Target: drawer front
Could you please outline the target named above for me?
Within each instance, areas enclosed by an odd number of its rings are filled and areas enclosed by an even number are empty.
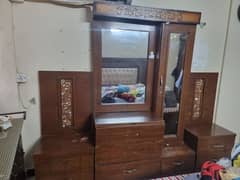
[[[90,164],[80,157],[75,156],[71,158],[66,158],[62,157],[49,159],[40,159],[37,161],[35,163],[36,179],[43,180],[51,180],[49,179],[56,180],[78,180],[79,178],[88,180],[92,180],[93,178],[93,165],[92,167],[88,167],[86,166]],[[87,165],[84,164],[86,163]]]
[[[102,128],[100,128],[96,130],[96,143],[97,145],[113,143],[113,144],[117,142],[119,143],[123,143],[125,144],[133,142],[143,142],[149,140],[162,140],[163,138],[163,130],[161,126],[155,125],[130,125],[126,127]]]
[[[212,138],[200,139],[198,145],[198,151],[204,150],[217,151],[225,151],[232,148],[234,144],[235,137],[233,136],[224,136],[222,137],[216,137]]]
[[[95,156],[96,160],[96,163],[102,164],[113,163],[127,162],[131,161],[140,160],[161,158],[162,142],[160,141],[154,141],[152,142],[147,142],[139,144],[135,143],[126,145],[120,144],[108,145],[96,146]]]
[[[61,137],[56,137],[56,136],[44,138],[40,143],[41,143],[41,152],[44,152],[45,155],[54,156],[60,156],[72,153],[78,154],[91,155],[94,153],[94,147],[91,143],[87,142],[85,142],[80,138],[83,136],[79,136],[75,135],[77,136]]]
[[[227,149],[229,150],[221,150],[213,151],[215,150],[207,151],[201,151],[197,153],[197,161],[196,163],[197,169],[200,169],[202,165],[205,161],[216,161],[223,157],[230,157],[231,153],[231,149]]]
[[[104,165],[96,165],[96,169],[95,178],[97,180],[123,180],[135,180],[151,178],[158,177],[160,176],[161,168],[161,162],[159,161],[138,161],[140,162],[124,163],[120,164]]]
[[[162,173],[164,176],[173,175],[179,174],[192,172],[194,169],[194,156],[190,156],[188,157],[179,157],[163,159],[162,162]]]

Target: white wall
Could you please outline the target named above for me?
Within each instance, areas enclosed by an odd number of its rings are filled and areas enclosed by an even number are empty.
[[[27,150],[27,156],[26,167],[32,167],[31,157],[31,150],[34,144],[40,136],[40,115],[39,96],[38,75],[38,71],[43,70],[75,71],[90,71],[90,23],[86,20],[90,19],[86,9],[77,9],[67,8],[50,4],[34,3],[26,2],[23,4],[14,4],[14,12],[13,10],[15,28],[14,32],[15,36],[16,46],[17,66],[20,72],[25,73],[28,77],[28,82],[20,87],[21,95],[27,108],[27,119],[24,124],[23,133],[23,144],[26,152]],[[36,103],[35,105],[28,103],[31,98],[36,98]]]
[[[210,0],[212,1],[206,0],[197,1],[189,0],[146,0],[133,0],[133,4],[137,5],[153,7],[165,8],[172,9],[176,9],[201,12],[202,16],[201,21],[208,24],[203,28],[198,27],[195,41],[194,58],[193,56],[192,72],[217,72],[221,69],[221,65],[223,54],[225,40],[225,36],[227,25],[228,13],[230,1],[222,0]]]
[[[54,70],[77,71],[90,71],[90,50],[89,15],[85,9],[75,9],[62,7],[49,4],[26,2],[23,4],[14,4],[13,12],[15,29],[14,30],[16,48],[17,66],[20,72],[25,73],[29,78],[27,83],[21,86],[21,92],[24,103],[28,108],[28,117],[24,124],[23,137],[24,148],[27,152],[31,152],[31,148],[40,136],[39,94],[38,79],[37,72],[40,70]],[[194,54],[194,59],[192,71],[217,72],[221,71],[225,36],[227,25],[227,18],[229,6],[229,1],[223,0],[204,0],[200,1],[184,0],[181,1],[177,0],[134,0],[133,4],[148,6],[196,11],[202,11],[202,21],[207,23],[207,26],[202,29],[198,28],[196,39]],[[33,97],[36,98],[36,105],[29,104],[29,100]],[[31,161],[27,161],[27,168],[31,166]]]
[[[219,102],[217,108],[217,115],[216,117],[217,123],[221,125],[234,131],[238,136],[236,139],[237,142],[240,142],[240,122],[239,118],[240,98],[239,91],[240,93],[240,79],[239,81],[240,73],[239,69],[240,65],[240,51],[239,47],[240,37],[239,32],[240,34],[240,21],[237,20],[237,9],[240,4],[240,0],[233,0],[232,7],[230,22],[229,26],[229,30],[226,47],[226,52],[225,56],[221,82],[220,87]]]
[[[19,110],[18,103],[17,86],[15,78],[16,78],[16,68],[14,56],[13,36],[12,25],[12,16],[11,5],[9,1],[0,1],[0,113],[13,112],[14,112]]]

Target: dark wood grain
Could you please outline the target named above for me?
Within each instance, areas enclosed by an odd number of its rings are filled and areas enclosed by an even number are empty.
[[[198,170],[205,161],[210,160],[216,161],[223,157],[230,157],[231,151],[233,147],[235,139],[236,134],[222,127],[215,124],[205,124],[200,125],[191,125],[185,128],[184,139],[187,145],[188,144],[196,153],[196,170]]]
[[[41,130],[43,136],[48,135],[62,134],[71,132],[73,128],[74,129],[80,132],[90,128],[89,127],[90,120],[89,118],[92,112],[92,101],[91,96],[92,92],[91,83],[91,74],[88,72],[62,72],[44,71],[40,71],[39,74],[40,98],[41,110]],[[59,94],[61,93],[59,87],[60,79],[71,79],[73,83],[73,90],[72,94],[73,104],[73,124],[72,129],[66,128],[62,128],[61,115],[61,107]]]
[[[215,102],[216,92],[218,80],[218,73],[191,73],[190,77],[189,82],[186,88],[187,94],[184,102],[185,110],[184,114],[185,120],[185,125],[190,125],[197,124],[201,125],[202,124],[212,124]],[[193,119],[192,114],[193,116],[194,95],[195,83],[198,80],[203,80],[204,86],[203,90],[201,112],[199,118],[197,118]]]
[[[192,172],[194,169],[195,158],[195,154],[193,150],[192,150],[187,146],[183,144],[181,145],[182,144],[175,145],[169,145],[164,147],[162,153],[162,176],[174,175],[179,174]]]
[[[35,152],[33,156],[34,160],[35,172],[37,180],[62,180],[71,179],[76,180],[80,179],[93,180],[94,172],[94,146],[90,143],[88,141],[84,142],[80,141],[83,135],[77,134],[73,134],[67,137],[65,136],[53,136],[45,137],[41,138],[39,143],[36,147]]]
[[[108,169],[112,169],[110,173],[114,178],[121,179],[131,179],[149,177],[156,173],[160,172],[160,165],[163,140],[164,126],[163,120],[160,119],[152,113],[148,112],[128,112],[126,113],[96,113],[95,118],[95,132],[96,136],[95,141],[95,156],[96,178],[108,179],[108,175],[103,173]],[[150,161],[149,166],[146,170],[142,168],[141,161]]]
[[[107,165],[96,165],[96,180],[113,180],[111,179],[120,180],[124,179],[129,180],[133,180],[146,179],[160,177],[161,173],[161,161],[157,160],[159,161],[140,161],[128,163],[123,163]]]
[[[153,112],[157,113],[161,117],[163,118],[163,105],[165,93],[166,71],[168,62],[167,62],[169,54],[169,50],[170,38],[171,33],[181,33],[188,34],[188,37],[186,41],[186,47],[187,51],[185,53],[184,64],[183,81],[181,97],[179,117],[178,121],[177,134],[176,138],[182,139],[183,135],[183,131],[184,123],[185,119],[184,114],[186,103],[185,101],[188,95],[188,91],[187,90],[189,82],[191,71],[192,58],[193,50],[195,35],[196,27],[193,25],[189,25],[167,24],[163,24],[162,27],[161,32],[162,34],[161,41],[159,41],[160,54],[159,59],[157,74],[155,77],[155,95],[156,97],[153,106]],[[162,84],[160,83],[162,80]]]

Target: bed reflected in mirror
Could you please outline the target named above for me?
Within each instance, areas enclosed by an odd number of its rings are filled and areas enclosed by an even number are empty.
[[[102,41],[102,49],[101,88],[101,101],[102,105],[123,104],[144,104],[146,99],[146,90],[147,68],[148,64],[147,63],[148,50],[149,32],[128,30],[112,29],[103,29],[101,33]]]

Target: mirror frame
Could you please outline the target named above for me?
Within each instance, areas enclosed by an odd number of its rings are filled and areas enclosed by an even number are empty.
[[[94,91],[94,104],[95,112],[119,112],[142,111],[151,111],[152,97],[153,75],[154,70],[154,66],[155,60],[149,60],[147,54],[147,62],[148,62],[146,78],[145,99],[145,104],[113,104],[107,105],[101,103],[101,82],[102,52],[102,48],[101,29],[116,29],[138,31],[145,31],[149,33],[148,55],[150,51],[156,52],[156,46],[155,48],[157,38],[155,37],[156,33],[156,28],[155,26],[124,23],[113,22],[105,21],[93,21],[92,26],[92,44],[93,58],[92,56],[93,64],[93,69]]]
[[[160,115],[163,120],[163,104],[165,97],[165,90],[166,74],[167,64],[169,49],[170,37],[171,33],[186,33],[188,34],[188,38],[186,42],[186,48],[187,50],[185,54],[184,63],[183,85],[182,89],[180,106],[178,123],[177,130],[177,134],[175,135],[165,135],[165,138],[178,138],[176,139],[183,137],[184,129],[185,124],[188,122],[184,121],[184,117],[187,115],[184,108],[184,104],[186,104],[188,100],[188,89],[190,78],[191,72],[191,68],[193,52],[192,50],[190,51],[189,49],[193,49],[196,30],[195,26],[191,25],[166,24],[164,23],[161,27],[162,32],[162,36],[160,48],[161,49],[160,56],[160,61],[158,77],[156,78],[158,82],[162,77],[163,79],[163,84],[157,86],[157,92],[159,93],[158,97],[157,102],[158,106],[154,109],[156,113],[160,114]]]

